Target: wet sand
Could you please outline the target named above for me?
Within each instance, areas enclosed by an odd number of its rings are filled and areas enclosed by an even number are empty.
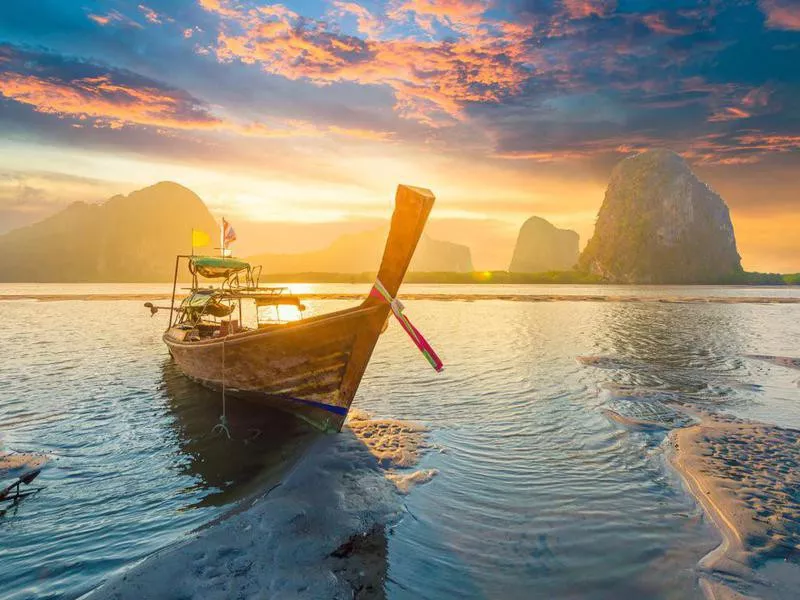
[[[402,516],[402,507],[394,487],[385,477],[376,460],[353,434],[345,430],[341,435],[322,436],[281,481],[238,507],[225,518],[152,555],[85,596],[90,599],[137,599],[149,597],[166,599],[260,597],[277,598],[381,598],[386,571],[384,526]]]
[[[403,300],[463,301],[467,302],[492,300],[497,301],[526,302],[598,302],[621,303],[709,304],[800,304],[800,297],[736,296],[654,296],[579,294],[498,294],[420,293],[401,294]],[[0,301],[38,301],[45,302],[68,301],[114,301],[118,300],[145,301],[169,301],[172,296],[168,294],[0,294]],[[363,293],[310,293],[301,295],[306,300],[337,300],[360,301],[367,296]],[[185,293],[176,297],[182,299]]]
[[[364,411],[352,409],[348,419],[348,427],[378,461],[381,466],[387,469],[386,478],[395,484],[398,492],[404,495],[409,493],[414,486],[430,482],[438,473],[437,469],[414,469],[425,452],[431,449],[425,436],[428,429],[417,423],[392,419],[374,419]]]
[[[771,559],[795,560],[800,553],[800,431],[713,415],[705,413],[700,424],[673,431],[670,436],[672,449],[671,462],[681,475],[687,486],[722,533],[723,543],[701,561],[700,567],[708,577],[701,579],[704,591],[711,598],[747,597],[748,589],[735,589],[756,584],[760,597],[769,586],[762,588],[757,569]]]
[[[374,419],[354,408],[347,427],[338,435],[320,436],[291,470],[279,480],[264,482],[261,492],[240,503],[222,517],[139,563],[89,594],[90,599],[186,598],[191,597],[218,598],[240,597],[362,599],[382,599],[388,570],[386,528],[404,515],[400,494],[408,493],[413,485],[431,480],[435,470],[412,470],[427,447],[424,426],[392,419]]]

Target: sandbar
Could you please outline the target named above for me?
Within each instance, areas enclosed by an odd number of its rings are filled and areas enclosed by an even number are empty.
[[[700,568],[713,577],[704,583],[704,589],[710,597],[735,597],[735,590],[721,591],[720,581],[728,579],[758,581],[755,570],[770,559],[788,559],[800,552],[800,431],[760,423],[748,422],[722,416],[705,414],[699,424],[670,432],[671,462],[680,474],[687,486],[722,533],[723,543],[700,562]]]
[[[345,429],[341,434],[320,437],[280,482],[231,511],[227,517],[194,532],[118,574],[85,597],[92,600],[158,598],[162,599],[263,597],[274,599],[303,597],[314,598],[381,598],[387,569],[385,526],[402,516],[402,506],[394,485],[385,477],[376,459],[353,434]]]

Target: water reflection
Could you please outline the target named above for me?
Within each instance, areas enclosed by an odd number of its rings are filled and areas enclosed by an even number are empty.
[[[212,431],[219,422],[222,409],[221,395],[191,381],[182,374],[170,358],[162,364],[162,381],[168,408],[175,418],[173,427],[182,455],[179,465],[182,473],[199,479],[198,485],[212,491],[193,506],[218,506],[244,496],[264,485],[297,459],[318,434],[313,428],[291,415],[237,398],[227,398],[226,410],[231,440],[223,433]]]
[[[737,323],[737,307],[713,305],[677,305],[651,306],[639,304],[607,304],[598,322],[597,339],[620,364],[611,378],[615,383],[675,390],[687,394],[707,393],[720,385],[727,386],[732,384],[732,374],[739,366],[744,348]]]

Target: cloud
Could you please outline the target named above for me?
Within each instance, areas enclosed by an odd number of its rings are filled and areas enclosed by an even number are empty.
[[[162,24],[165,20],[169,20],[152,9],[142,4],[138,4],[138,8],[143,14],[148,22],[152,24]]]
[[[85,123],[91,126],[117,128],[134,125],[192,130],[218,127],[221,121],[212,115],[195,99],[182,92],[160,88],[154,85],[136,86],[117,81],[111,73],[69,80],[12,72],[0,73],[0,95],[31,107],[38,112],[76,119],[76,127]]]
[[[686,26],[682,27],[678,25],[671,23],[671,15],[668,13],[651,13],[643,16],[642,21],[650,30],[658,34],[671,35],[683,35],[691,32],[690,28]],[[673,16],[672,20],[675,20]]]
[[[616,7],[616,0],[561,0],[564,9],[569,18],[574,19],[583,19],[595,16],[602,17],[611,13]]]
[[[362,6],[354,2],[337,0],[333,0],[332,4],[334,9],[333,14],[344,19],[348,16],[352,16],[356,18],[358,32],[369,37],[375,38],[382,34],[385,29],[385,23]]]
[[[145,78],[133,73],[82,63],[78,65],[61,61],[48,65],[55,57],[16,50],[8,46],[0,46],[0,62],[5,62],[9,67],[0,72],[0,96],[30,107],[38,113],[53,115],[73,121],[73,127],[88,127],[118,129],[134,126],[153,128],[159,135],[172,135],[168,130],[183,130],[191,132],[216,132],[266,138],[322,137],[328,135],[361,140],[390,141],[395,132],[374,129],[367,126],[353,126],[334,124],[315,124],[308,120],[285,118],[246,120],[223,118],[212,113],[206,104],[185,92]],[[76,76],[73,72],[76,68],[80,71],[90,71],[92,75]]]
[[[107,26],[115,24],[123,25],[129,27],[140,28],[143,26],[129,17],[116,10],[110,10],[106,15],[88,13],[88,18],[92,21],[101,26]]]
[[[392,7],[388,13],[390,18],[399,20],[410,16],[422,29],[429,33],[433,33],[433,27],[434,23],[460,31],[467,31],[472,30],[484,22],[484,15],[490,4],[483,0],[402,0]]]
[[[389,86],[395,95],[395,108],[402,117],[422,122],[434,127],[463,120],[465,105],[476,102],[498,102],[507,95],[518,93],[530,75],[521,57],[527,35],[524,28],[507,26],[503,23],[480,19],[481,29],[452,39],[430,41],[407,37],[387,39],[360,38],[339,33],[328,21],[307,19],[280,5],[245,9],[223,2],[213,4],[204,0],[203,7],[220,15],[222,25],[214,51],[221,61],[239,61],[260,66],[264,71],[294,80],[303,79],[320,86],[338,82],[350,82],[366,85]],[[392,9],[392,15],[410,12],[460,24],[471,23],[486,9],[482,4],[471,2],[445,2],[441,4],[418,0],[404,3]]]
[[[776,29],[800,31],[800,5],[794,0],[761,0],[760,5],[767,18],[766,24],[768,28]]]

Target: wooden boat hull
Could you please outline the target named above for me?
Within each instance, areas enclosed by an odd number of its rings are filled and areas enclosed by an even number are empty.
[[[165,333],[164,340],[178,366],[185,375],[212,389],[222,390],[224,384],[226,394],[254,399],[276,408],[292,412],[324,430],[340,430],[389,311],[388,305],[363,306],[314,318],[255,331],[242,332],[219,339],[182,342],[183,330],[172,329]]]
[[[295,322],[215,337],[187,340],[188,330],[177,326],[169,328],[163,337],[176,363],[185,375],[213,389],[225,390],[226,394],[248,397],[296,414],[324,430],[339,431],[343,424],[378,338],[391,310],[388,300],[396,296],[411,260],[434,202],[434,195],[425,189],[399,185],[390,230],[377,278],[386,296],[368,296],[360,306]]]

